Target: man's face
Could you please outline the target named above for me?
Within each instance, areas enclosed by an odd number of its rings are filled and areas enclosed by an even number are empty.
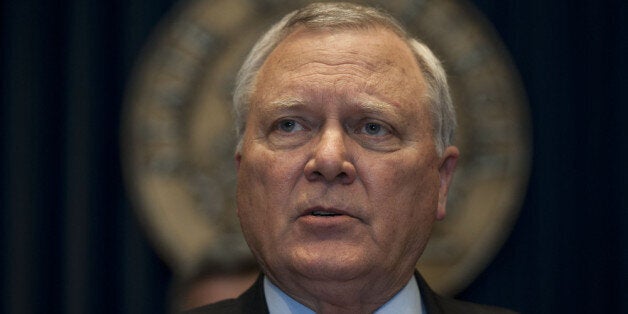
[[[426,95],[426,83],[411,52],[405,43],[392,32],[378,28],[373,30],[309,31],[300,28],[290,35],[272,52],[259,72],[243,138],[242,149],[236,156],[238,184],[237,195],[238,213],[246,239],[267,275],[279,283],[299,278],[327,281],[344,281],[360,278],[372,280],[407,281],[426,244],[434,219],[443,218],[447,191],[458,153],[455,147],[448,147],[441,158],[436,153]]]

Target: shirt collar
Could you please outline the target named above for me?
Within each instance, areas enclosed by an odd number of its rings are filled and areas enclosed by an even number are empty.
[[[418,285],[413,275],[406,286],[381,307],[375,311],[375,314],[422,314],[426,313],[424,307],[421,297]],[[282,291],[264,276],[264,291],[266,300],[270,314],[314,314],[315,312],[295,300]]]

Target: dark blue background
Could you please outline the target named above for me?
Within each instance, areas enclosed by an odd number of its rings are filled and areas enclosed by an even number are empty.
[[[153,27],[173,5],[173,0],[78,1],[4,0],[1,5],[1,149],[0,281],[0,312],[9,313],[164,313],[172,274],[151,249],[138,226],[122,183],[119,155],[119,129],[122,98],[132,65]],[[465,299],[506,306],[528,313],[628,313],[628,227],[627,166],[628,148],[626,62],[628,35],[626,27],[627,5],[622,1],[474,0],[476,4],[498,30],[518,66],[528,94],[533,122],[534,145],[532,175],[521,214],[513,233],[492,264],[460,297]]]

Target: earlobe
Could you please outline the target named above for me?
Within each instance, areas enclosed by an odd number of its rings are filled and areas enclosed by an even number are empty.
[[[446,215],[446,207],[448,192],[449,188],[451,184],[457,163],[459,155],[459,150],[454,146],[450,146],[446,148],[443,154],[439,170],[440,181],[438,205],[436,219],[440,220],[444,219]]]
[[[239,169],[242,156],[240,152],[236,152],[234,158],[235,166],[237,172]]]

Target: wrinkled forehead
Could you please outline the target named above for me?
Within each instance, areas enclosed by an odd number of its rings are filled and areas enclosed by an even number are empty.
[[[358,28],[319,28],[313,29],[300,26],[294,29],[282,39],[268,56],[262,66],[274,62],[274,66],[283,64],[307,57],[318,56],[322,59],[334,54],[342,61],[348,62],[361,60],[369,62],[361,65],[372,67],[386,65],[396,65],[410,70],[418,68],[418,64],[411,49],[406,40],[388,28],[377,26]],[[336,53],[345,53],[342,56]]]
[[[384,97],[400,97],[402,101],[418,100],[425,92],[425,81],[412,52],[404,40],[388,29],[380,27],[367,29],[313,29],[301,28],[289,34],[270,54],[262,66],[258,75],[255,91],[264,92],[258,97],[271,96],[267,94],[282,88],[286,88],[306,77],[311,80],[313,88],[323,83],[347,83],[348,85],[337,85],[359,89],[363,92]]]

